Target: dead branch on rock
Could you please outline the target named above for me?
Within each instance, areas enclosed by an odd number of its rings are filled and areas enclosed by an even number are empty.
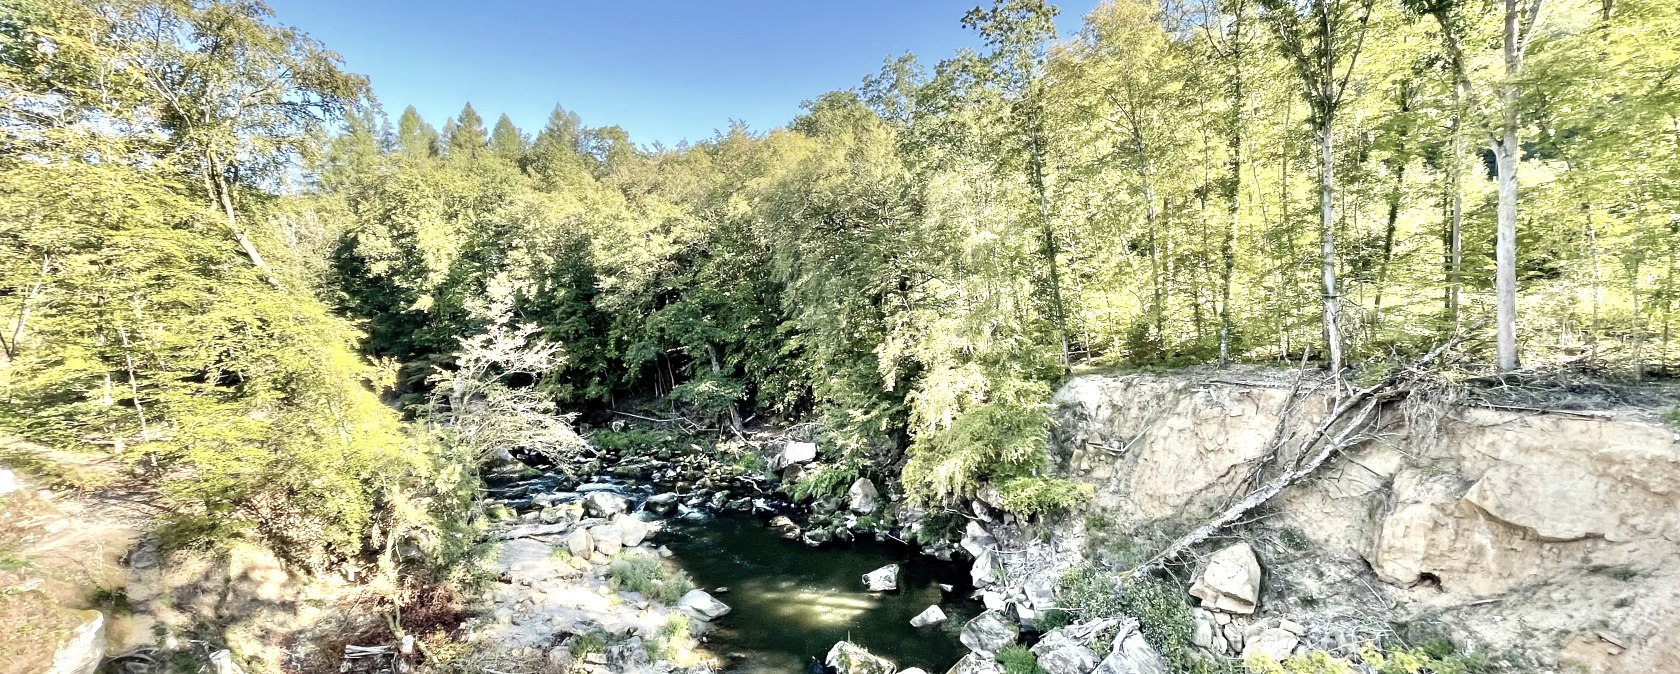
[[[1396,368],[1375,384],[1355,391],[1339,400],[1333,409],[1298,445],[1292,460],[1281,473],[1253,489],[1248,494],[1207,521],[1174,541],[1148,560],[1131,570],[1127,575],[1136,578],[1181,556],[1190,548],[1206,540],[1289,487],[1311,475],[1330,458],[1373,437],[1379,425],[1373,423],[1382,405],[1408,392],[1407,383],[1423,375],[1440,356],[1461,341],[1456,337],[1440,345],[1408,367]],[[1267,453],[1275,455],[1281,447],[1273,446]],[[1275,445],[1288,441],[1273,440]]]

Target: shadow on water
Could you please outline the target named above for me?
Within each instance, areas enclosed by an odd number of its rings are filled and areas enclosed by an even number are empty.
[[[803,672],[811,657],[822,658],[835,642],[847,639],[897,663],[900,668],[916,666],[932,672],[943,672],[966,653],[957,636],[962,624],[982,610],[978,603],[966,598],[972,589],[963,565],[930,559],[898,543],[861,542],[818,549],[782,539],[752,516],[725,516],[703,523],[673,523],[661,540],[675,553],[675,559],[703,589],[730,588],[717,596],[734,610],[716,623],[708,636],[710,650],[726,658],[728,674]],[[863,590],[861,575],[893,562],[901,565],[900,587],[897,592],[875,594]],[[950,618],[941,625],[919,629],[909,626],[910,619],[932,604],[939,604]],[[941,591],[940,582],[955,587],[950,594]]]

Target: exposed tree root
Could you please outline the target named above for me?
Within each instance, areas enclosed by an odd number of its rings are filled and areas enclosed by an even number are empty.
[[[1253,509],[1265,503],[1288,487],[1308,477],[1332,457],[1371,438],[1378,425],[1374,423],[1383,404],[1408,393],[1410,383],[1426,373],[1434,361],[1460,341],[1457,337],[1436,347],[1409,367],[1397,368],[1375,384],[1352,392],[1339,400],[1331,412],[1313,428],[1288,456],[1293,457],[1280,474],[1252,488],[1246,495],[1205,522],[1172,542],[1151,558],[1131,570],[1127,575],[1135,578],[1179,558],[1191,548],[1236,522]],[[1291,438],[1284,433],[1294,409],[1299,388],[1297,384],[1283,412],[1272,445],[1263,456],[1275,462]],[[1256,468],[1256,475],[1265,467]]]

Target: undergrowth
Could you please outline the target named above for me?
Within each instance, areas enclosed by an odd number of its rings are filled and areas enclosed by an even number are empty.
[[[608,570],[608,582],[614,590],[638,593],[654,601],[668,605],[675,605],[694,586],[686,571],[668,569],[658,558],[639,555],[621,555],[612,562]]]

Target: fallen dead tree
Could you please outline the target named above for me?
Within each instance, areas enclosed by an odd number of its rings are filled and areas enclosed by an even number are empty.
[[[1255,485],[1242,497],[1200,525],[1171,542],[1155,555],[1128,572],[1126,577],[1137,578],[1182,556],[1191,548],[1236,522],[1289,487],[1310,476],[1331,458],[1372,438],[1379,427],[1374,423],[1383,404],[1408,394],[1414,382],[1424,378],[1433,364],[1461,340],[1454,338],[1438,346],[1406,367],[1397,367],[1376,383],[1339,398],[1331,411],[1295,447],[1295,452],[1283,453],[1294,436],[1287,434],[1288,418],[1298,406],[1299,382],[1291,392],[1270,447],[1263,454],[1263,463],[1270,463],[1284,456],[1294,457],[1271,479],[1250,482]],[[1257,466],[1254,476],[1258,477],[1265,466]]]

